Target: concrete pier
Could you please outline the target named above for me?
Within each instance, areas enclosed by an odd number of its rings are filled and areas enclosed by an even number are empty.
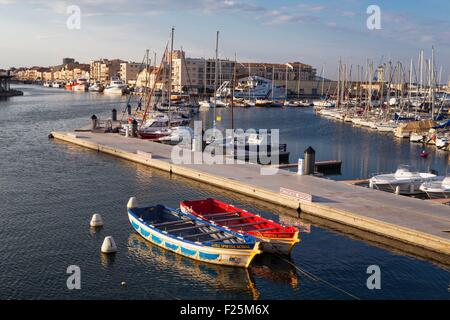
[[[325,220],[337,225],[361,230],[368,238],[376,238],[380,242],[388,241],[403,244],[401,250],[440,262],[445,265],[450,265],[450,207],[439,203],[400,196],[380,191],[311,176],[301,175],[280,169],[275,175],[261,175],[261,165],[244,163],[215,165],[199,164],[174,164],[171,159],[172,146],[131,138],[126,138],[117,134],[82,132],[70,133],[52,132],[54,138],[94,150],[132,161],[191,179],[199,181],[271,203],[277,206],[290,208],[321,220]]]

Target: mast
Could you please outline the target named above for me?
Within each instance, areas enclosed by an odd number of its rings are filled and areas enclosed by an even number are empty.
[[[301,70],[301,63],[299,63],[298,71],[298,75],[297,90],[297,99],[300,100],[300,86]]]
[[[214,113],[213,126],[215,129],[216,123],[216,111],[217,99],[217,95],[218,75],[218,50],[219,36],[219,32],[218,30],[216,34],[216,38],[215,61],[215,72],[214,91]]]
[[[233,71],[232,89],[231,104],[231,128],[234,132],[234,97],[236,82],[236,72],[237,56],[235,52],[235,59]]]
[[[288,64],[286,64],[285,83],[285,100],[288,100]]]
[[[340,105],[340,91],[341,73],[341,59],[339,59],[338,70],[338,76],[337,93],[337,97],[336,108],[339,109]]]
[[[275,67],[273,64],[272,69],[272,82],[271,95],[271,99],[273,103],[274,97],[274,88],[275,72]]]
[[[171,45],[170,50],[169,67],[168,86],[168,101],[169,99],[168,106],[168,107],[169,112],[171,108],[171,104],[172,86],[172,72],[173,54],[174,34],[174,27],[172,27],[171,32]]]
[[[432,107],[431,112],[432,120],[434,119],[435,107],[435,70],[434,66],[435,62],[434,51],[434,46],[432,46],[432,51],[431,64],[430,68],[431,74],[430,81],[431,79],[431,84],[430,88],[431,92],[431,97]]]

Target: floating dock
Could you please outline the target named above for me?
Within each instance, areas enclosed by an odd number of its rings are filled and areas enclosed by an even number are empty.
[[[205,183],[268,202],[280,207],[294,209],[299,214],[325,221],[337,226],[361,231],[365,239],[378,242],[411,254],[433,260],[448,266],[450,262],[450,207],[439,203],[401,196],[312,176],[301,176],[285,170],[279,170],[273,175],[261,175],[261,165],[245,163],[223,164],[174,164],[170,158],[174,147],[135,138],[128,138],[112,133],[75,132],[71,133],[52,132],[52,136],[56,139],[75,144],[93,150],[125,159],[187,178]],[[186,151],[192,156],[202,156],[200,152]],[[323,248],[325,255],[328,248]]]

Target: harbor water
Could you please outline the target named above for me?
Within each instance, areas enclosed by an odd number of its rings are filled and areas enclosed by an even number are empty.
[[[52,130],[68,131],[86,125],[93,113],[102,119],[110,116],[111,109],[123,109],[127,97],[110,97],[93,93],[79,93],[34,86],[19,86],[25,95],[0,102],[1,150],[0,201],[2,205],[0,230],[2,238],[0,242],[0,299],[357,299],[449,299],[450,274],[445,267],[378,246],[326,228],[313,226],[310,234],[302,234],[300,243],[289,258],[266,254],[258,256],[247,270],[203,264],[165,251],[143,240],[130,227],[126,213],[126,204],[129,196],[136,196],[140,204],[165,204],[176,208],[180,200],[212,197],[238,205],[248,210],[276,220],[287,218],[251,199],[126,161],[47,138]],[[317,160],[343,160],[342,175],[331,177],[338,179],[366,178],[376,172],[391,172],[400,164],[412,164],[422,170],[434,169],[445,175],[448,169],[448,153],[432,150],[428,160],[418,157],[422,147],[398,140],[391,135],[378,134],[346,124],[318,117],[309,109],[252,109],[234,109],[235,128],[280,128],[281,143],[287,143],[293,163],[310,144],[315,149]],[[381,271],[381,290],[369,290],[367,286],[367,267],[378,265]],[[66,271],[70,265],[79,266],[81,271],[81,290],[69,290],[66,283],[69,276]],[[100,249],[104,236],[114,236],[119,251],[113,256],[102,255]],[[216,123],[220,129],[231,125],[231,109],[218,109],[221,120]],[[100,213],[105,223],[103,228],[95,230],[88,226],[93,213]],[[212,122],[212,111],[203,111],[197,118]]]

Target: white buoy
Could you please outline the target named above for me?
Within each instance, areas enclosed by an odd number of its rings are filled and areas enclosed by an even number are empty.
[[[128,202],[127,205],[127,209],[131,209],[139,207],[138,206],[137,199],[135,197],[131,197]]]
[[[113,253],[117,252],[117,247],[113,237],[111,236],[106,236],[101,247],[101,252],[109,254],[109,253]]]
[[[91,227],[102,227],[103,225],[103,220],[100,214],[94,214],[91,219],[90,224]]]

